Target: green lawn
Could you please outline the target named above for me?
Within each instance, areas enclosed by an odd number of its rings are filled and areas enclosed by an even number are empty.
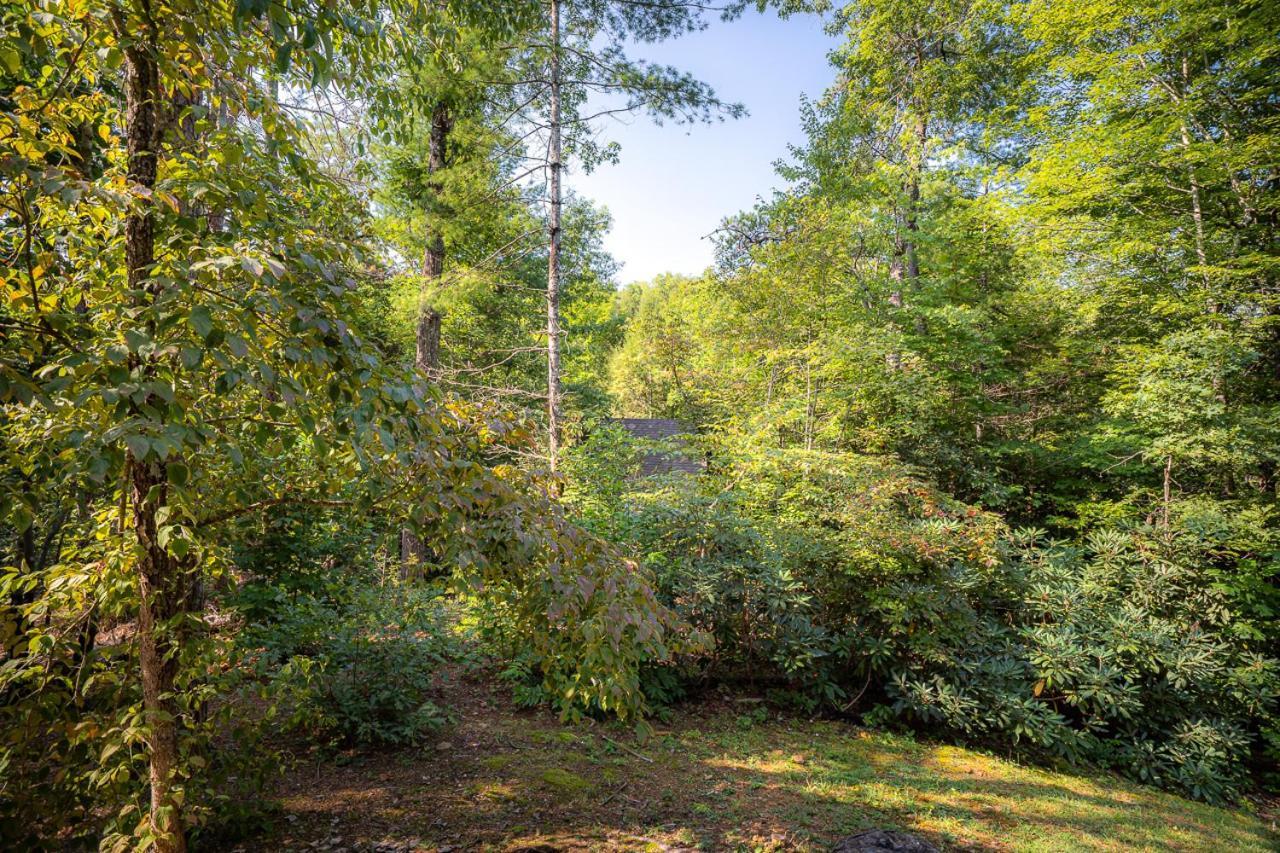
[[[454,699],[461,718],[438,742],[409,752],[353,755],[342,767],[329,762],[296,768],[281,794],[288,820],[275,833],[275,841],[287,849],[338,835],[347,843],[397,842],[407,849],[526,849],[544,845],[567,850],[625,849],[822,850],[839,837],[870,826],[907,828],[951,849],[1030,851],[1103,850],[1269,851],[1278,849],[1278,836],[1255,814],[1196,803],[1109,777],[1045,771],[977,752],[858,729],[842,723],[785,718],[723,704],[687,708],[643,744],[616,727],[602,724],[562,727],[550,713],[510,711],[507,699],[476,683]]]

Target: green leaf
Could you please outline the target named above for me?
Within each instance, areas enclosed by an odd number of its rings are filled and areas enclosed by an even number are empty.
[[[188,319],[188,323],[195,332],[203,339],[207,339],[213,329],[213,322],[211,314],[209,310],[206,306],[197,306],[191,310]]]
[[[264,271],[263,264],[255,258],[246,256],[240,259],[240,264],[243,270],[255,278],[262,278]]]
[[[278,48],[275,57],[275,67],[278,72],[283,74],[287,71],[290,65],[291,56],[293,44],[287,41]]]
[[[30,509],[24,504],[19,503],[11,509],[10,515],[15,528],[18,533],[24,532],[33,524],[34,516]]]
[[[150,440],[146,436],[138,434],[127,435],[125,439],[126,447],[136,460],[144,460],[151,447]]]

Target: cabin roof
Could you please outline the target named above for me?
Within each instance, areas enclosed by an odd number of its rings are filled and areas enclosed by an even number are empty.
[[[693,474],[700,474],[705,466],[702,460],[681,452],[684,445],[682,437],[691,434],[692,430],[685,424],[675,419],[657,418],[616,418],[611,421],[622,427],[634,438],[646,441],[668,442],[672,449],[667,452],[645,452],[641,459],[641,477],[678,471]]]

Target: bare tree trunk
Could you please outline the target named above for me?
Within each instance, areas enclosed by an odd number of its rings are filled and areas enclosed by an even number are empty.
[[[1173,460],[1171,455],[1166,455],[1163,477],[1163,494],[1162,525],[1168,528],[1170,520],[1170,512],[1172,479],[1171,474],[1172,470]]]
[[[812,450],[814,442],[814,424],[816,409],[816,404],[812,374],[812,362],[810,357],[806,356],[805,372],[806,376],[806,397],[804,431],[804,442],[806,450]]]
[[[430,289],[439,282],[444,272],[445,250],[442,230],[436,221],[441,214],[437,209],[429,219],[429,231],[423,261],[423,295],[418,321],[415,365],[427,376],[433,375],[439,366],[441,316],[427,297]],[[438,209],[443,192],[442,180],[439,176],[445,167],[448,138],[452,128],[452,118],[446,104],[439,102],[434,106],[429,136],[428,171],[432,177],[427,184]]]
[[[908,179],[908,207],[906,215],[906,226],[907,236],[905,245],[906,267],[906,276],[913,289],[919,288],[920,270],[918,255],[918,212],[921,193],[920,188],[926,154],[927,134],[927,120],[922,117],[917,122],[917,149],[912,157]]]
[[[905,246],[906,274],[911,289],[914,293],[919,290],[921,274],[918,253],[918,242],[919,228],[918,221],[922,179],[927,151],[928,128],[927,119],[922,115],[918,120],[916,130],[916,150],[912,157],[908,179],[908,207],[906,217],[906,225],[907,237]],[[918,312],[914,322],[916,334],[922,335],[927,331],[924,315]]]
[[[1197,261],[1201,268],[1201,278],[1208,285],[1207,264],[1207,255],[1205,245],[1205,233],[1201,197],[1201,187],[1193,165],[1189,163],[1186,166],[1190,188],[1191,209],[1194,229],[1194,245]],[[1181,139],[1184,150],[1189,151],[1191,144],[1189,132],[1184,123],[1181,127]]]
[[[444,272],[445,248],[442,229],[437,222],[443,189],[442,180],[439,176],[446,165],[448,137],[452,129],[452,118],[445,102],[437,102],[433,108],[428,143],[428,186],[435,209],[428,218],[428,232],[422,270],[422,285],[416,331],[415,367],[427,378],[435,378],[439,368],[441,315],[432,302],[432,290],[439,282]],[[402,579],[407,579],[422,572],[429,555],[423,542],[408,529],[402,529],[400,541]]]
[[[559,322],[561,222],[561,129],[560,0],[550,0],[551,51],[550,64],[550,137],[549,148],[550,194],[549,244],[547,294],[548,408],[548,457],[550,470],[557,470],[560,449],[561,409],[560,327]]]
[[[905,252],[905,246],[900,234],[895,239],[895,243],[890,262],[889,272],[891,283],[891,290],[889,296],[889,303],[892,308],[900,310],[904,307],[903,290],[903,256]],[[885,354],[886,365],[890,371],[895,371],[901,368],[901,352],[896,348]]]
[[[1185,118],[1180,125],[1181,144],[1188,157],[1186,168],[1188,176],[1194,231],[1194,244],[1197,261],[1201,269],[1201,277],[1204,284],[1208,287],[1207,259],[1200,184],[1193,165],[1190,161],[1191,138]],[[1184,91],[1182,99],[1185,104],[1186,92],[1190,85],[1189,59],[1184,55],[1181,61]]]
[[[132,505],[132,526],[139,546],[138,569],[140,601],[138,624],[144,715],[147,728],[151,796],[150,819],[156,836],[155,849],[163,853],[184,853],[186,846],[176,780],[178,765],[178,707],[173,697],[178,665],[174,621],[186,605],[182,568],[158,542],[158,513],[165,499],[167,468],[164,462],[139,460],[131,450],[125,457]],[[127,22],[123,12],[117,10],[115,23],[125,56],[125,125],[127,144],[127,182],[138,193],[125,218],[126,269],[129,287],[143,303],[155,297],[156,284],[149,278],[155,257],[155,225],[152,204],[147,197],[156,184],[162,130],[159,103],[162,94],[156,57],[159,51],[158,37],[147,0],[142,0],[142,19]]]

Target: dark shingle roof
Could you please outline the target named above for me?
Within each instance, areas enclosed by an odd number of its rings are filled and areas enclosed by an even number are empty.
[[[648,418],[619,418],[612,421],[623,427],[635,438],[649,440],[660,440],[669,439],[682,435],[688,434],[689,430],[680,422],[674,419]]]
[[[645,452],[641,459],[641,477],[678,471],[693,474],[701,473],[705,466],[703,461],[680,452],[684,444],[681,437],[692,433],[686,425],[675,419],[619,418],[612,421],[628,431],[632,437],[644,441],[667,443],[671,447],[668,452]]]

